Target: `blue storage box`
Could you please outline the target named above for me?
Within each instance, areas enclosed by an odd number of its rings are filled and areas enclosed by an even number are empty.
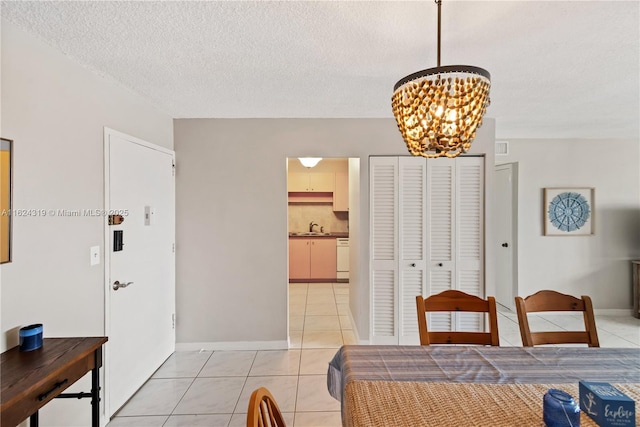
[[[20,344],[19,349],[21,351],[30,351],[38,349],[42,347],[43,341],[43,324],[33,324],[20,328],[19,333],[19,340]]]
[[[600,427],[636,427],[635,401],[610,384],[603,382],[593,382],[579,381],[579,391],[580,409],[597,423]]]

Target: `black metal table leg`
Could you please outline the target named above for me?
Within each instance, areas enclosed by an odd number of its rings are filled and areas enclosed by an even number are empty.
[[[39,418],[38,411],[37,411],[31,415],[30,418],[30,427],[38,427],[39,422]]]
[[[94,358],[95,364],[92,370],[92,383],[91,394],[92,416],[92,427],[100,427],[100,404],[99,406],[100,399],[100,384],[99,369],[102,364],[102,348],[100,347],[94,351]]]

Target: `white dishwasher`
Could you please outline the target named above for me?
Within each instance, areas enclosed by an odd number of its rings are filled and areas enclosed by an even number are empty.
[[[349,282],[349,238],[336,238],[337,250],[336,249],[337,257],[337,282]]]

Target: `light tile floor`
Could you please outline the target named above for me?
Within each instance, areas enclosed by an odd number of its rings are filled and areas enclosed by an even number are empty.
[[[276,398],[289,427],[341,427],[339,403],[329,396],[326,385],[327,364],[341,345],[355,343],[348,308],[349,284],[290,284],[290,336],[292,348],[288,350],[250,351],[227,351],[175,352],[116,415],[107,427],[150,427],[245,426],[248,400],[252,391],[261,386],[269,388]],[[629,316],[596,316],[599,338],[602,347],[640,347],[640,320]],[[530,317],[531,329],[574,329],[583,327],[581,315],[557,314]],[[502,307],[498,313],[501,346],[521,346],[516,315]]]

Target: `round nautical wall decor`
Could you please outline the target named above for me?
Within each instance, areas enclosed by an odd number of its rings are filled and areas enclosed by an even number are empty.
[[[555,188],[545,188],[545,235],[589,235],[593,234],[593,188],[573,188],[569,189]]]

